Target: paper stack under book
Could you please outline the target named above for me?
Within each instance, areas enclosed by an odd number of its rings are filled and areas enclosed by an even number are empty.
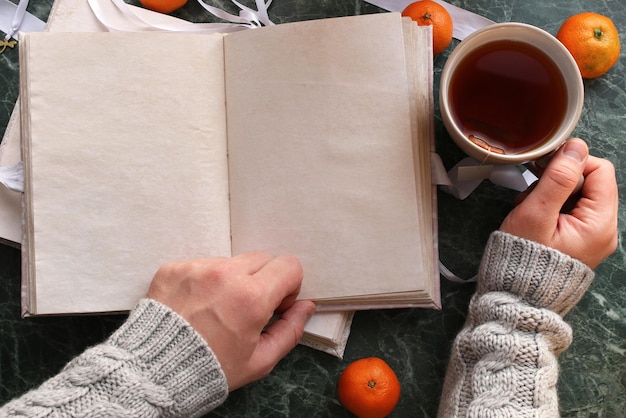
[[[144,294],[158,265],[171,260],[213,256],[228,256],[251,250],[296,254],[306,272],[300,298],[316,300],[320,310],[345,314],[321,313],[312,323],[304,341],[321,348],[338,344],[345,336],[353,310],[401,307],[440,307],[436,256],[436,211],[430,172],[432,137],[432,67],[430,31],[396,14],[387,13],[276,25],[222,36],[167,33],[37,33],[21,35],[20,57],[22,150],[25,170],[25,239],[23,243],[25,310],[28,315],[76,314],[130,310]],[[328,333],[327,318],[335,331]]]

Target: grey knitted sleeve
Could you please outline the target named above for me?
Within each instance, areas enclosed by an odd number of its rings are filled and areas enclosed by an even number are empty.
[[[581,262],[553,249],[499,231],[492,234],[485,250],[479,273],[477,290],[471,301],[466,322],[453,345],[439,408],[439,417],[510,417],[514,416],[555,417],[559,416],[556,386],[558,378],[558,357],[572,342],[572,329],[561,319],[580,299],[594,278],[594,272]]]
[[[66,416],[165,417],[198,416],[220,405],[228,396],[228,388],[225,376],[214,354],[198,333],[180,316],[158,302],[144,298],[123,325],[105,342],[89,349],[73,360],[57,375],[45,382],[38,388],[10,402],[0,409],[0,416]]]

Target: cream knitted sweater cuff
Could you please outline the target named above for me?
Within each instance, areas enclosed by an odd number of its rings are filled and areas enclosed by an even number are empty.
[[[591,269],[578,260],[540,244],[498,231],[492,234],[486,247],[479,273],[477,290],[471,301],[466,322],[453,344],[440,404],[439,417],[559,417],[557,389],[558,373],[558,355],[571,344],[572,331],[562,318],[580,299],[591,282],[594,275]]]
[[[191,416],[200,415],[220,405],[228,396],[228,387],[226,378],[216,357],[205,341],[191,326],[188,322],[176,313],[160,303],[150,299],[145,299],[140,302],[127,321],[109,338],[108,342],[136,356],[149,379],[160,390],[164,390],[167,397],[173,401],[167,409],[175,416]]]
[[[81,416],[188,417],[199,416],[221,404],[228,395],[227,382],[218,360],[200,335],[180,316],[157,301],[145,299],[140,302],[124,324],[106,341],[89,349],[71,361],[60,373],[46,381],[39,387],[10,402],[0,409],[0,416],[44,416],[67,417]]]
[[[580,261],[553,249],[532,241],[517,237],[501,231],[495,231],[491,236],[487,244],[480,268],[477,294],[483,294],[492,291],[503,291],[517,295],[531,306],[548,309],[562,316],[571,310],[582,297],[594,278],[594,273],[589,267]]]

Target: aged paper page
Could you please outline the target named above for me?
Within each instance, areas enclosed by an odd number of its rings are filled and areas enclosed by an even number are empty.
[[[399,14],[380,14],[350,18],[279,25],[254,33],[243,32],[230,35],[225,39],[226,73],[233,252],[267,248],[275,253],[293,253],[303,262],[305,275],[301,297],[321,300],[421,290],[432,277],[423,266],[422,245],[432,245],[432,240],[423,243],[420,228],[412,150],[411,107],[401,19]]]
[[[47,22],[47,31],[52,32],[106,32],[107,28],[101,24],[94,14],[86,0],[55,0]],[[20,246],[22,232],[21,197],[19,193],[0,188],[0,242],[5,242],[9,245]],[[20,150],[20,132],[19,119],[20,107],[18,98],[0,146],[0,166],[11,165],[21,161]],[[137,13],[150,14],[151,19],[157,19],[162,20],[164,24],[180,21],[169,15],[154,12],[138,7],[133,10]]]
[[[170,260],[230,254],[230,241],[223,85],[223,50],[222,37],[184,34],[126,33],[44,34],[26,35],[20,46],[25,49],[23,108],[26,113],[25,145],[28,189],[30,278],[37,283],[33,307],[37,314],[128,310],[143,296],[154,273],[160,264]]]

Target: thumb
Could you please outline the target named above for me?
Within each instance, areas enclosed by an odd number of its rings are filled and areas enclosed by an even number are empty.
[[[310,301],[297,301],[290,306],[285,312],[281,313],[279,318],[265,329],[260,345],[267,344],[270,346],[270,351],[281,357],[287,354],[291,349],[297,345],[303,334],[303,330],[306,323],[312,316],[315,312],[316,307],[314,303]]]
[[[574,193],[581,179],[583,172],[589,153],[588,146],[583,140],[576,138],[568,141],[559,149],[551,159],[548,165],[534,188],[522,203],[524,205],[528,205],[535,208],[541,208],[543,215],[554,216],[558,216],[561,209],[570,196]]]
[[[316,306],[312,301],[296,301],[291,307],[281,314],[279,318],[264,330],[251,360],[251,367],[259,371],[261,377],[269,373],[274,366],[297,345],[303,335],[305,323],[312,317],[315,312]]]

